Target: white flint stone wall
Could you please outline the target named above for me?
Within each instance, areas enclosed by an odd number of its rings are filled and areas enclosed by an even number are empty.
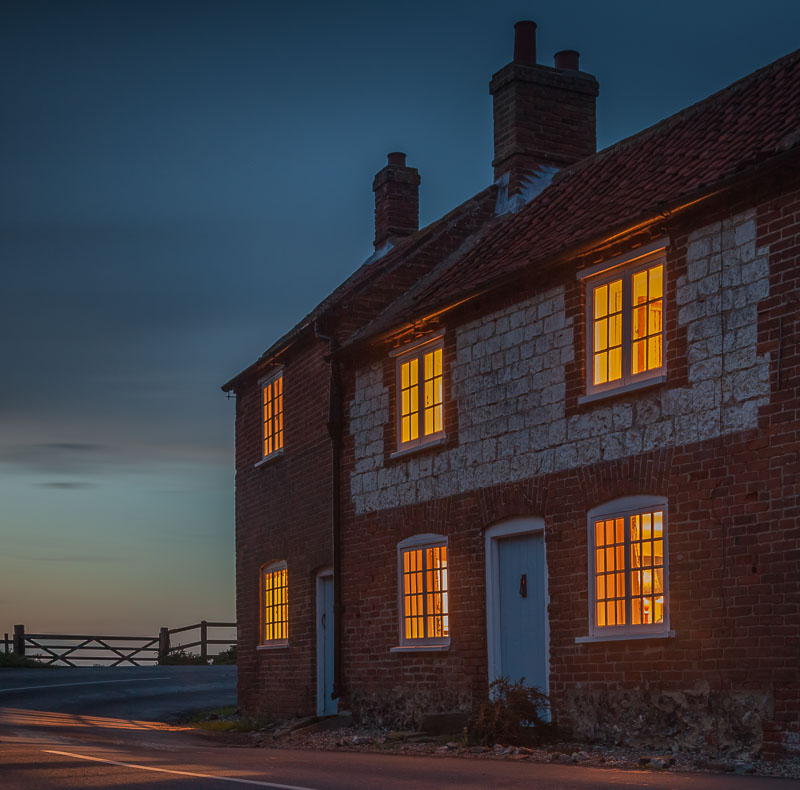
[[[358,513],[414,503],[669,446],[707,439],[756,426],[758,408],[769,400],[769,358],[757,355],[757,303],[769,294],[768,248],[756,249],[755,211],[748,211],[692,232],[689,238],[686,273],[675,282],[678,326],[686,330],[688,342],[688,386],[636,392],[610,403],[598,401],[580,414],[565,418],[565,365],[574,359],[573,319],[565,319],[564,288],[560,286],[456,329],[457,358],[450,375],[450,396],[458,402],[459,446],[384,465],[384,427],[389,418],[389,382],[384,382],[381,362],[357,372],[349,427],[355,442],[355,467],[351,475],[351,494]]]

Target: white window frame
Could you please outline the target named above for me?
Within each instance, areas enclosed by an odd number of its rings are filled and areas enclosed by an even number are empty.
[[[662,239],[636,251],[614,258],[578,273],[578,279],[583,281],[585,301],[584,332],[586,343],[585,382],[585,395],[579,398],[579,404],[612,394],[634,390],[662,382],[666,380],[667,271],[665,250],[670,240]],[[633,275],[644,269],[650,268],[655,264],[662,264],[662,363],[660,367],[632,375],[632,301],[631,296]],[[622,377],[618,380],[601,384],[593,384],[594,372],[594,289],[617,279],[622,279]]]
[[[262,566],[259,571],[259,650],[279,648],[289,647],[289,608],[291,604],[288,594],[288,580],[289,578],[287,564],[286,560],[281,560],[272,562]],[[266,605],[265,596],[265,578],[266,574],[282,570],[287,570],[287,634],[286,638],[266,640],[264,631],[266,619],[265,614]]]
[[[589,637],[577,637],[576,642],[605,641],[659,637],[673,637],[674,633],[670,628],[669,583],[669,523],[667,498],[662,496],[638,495],[613,500],[592,508],[587,514]],[[594,524],[595,520],[630,516],[656,509],[663,511],[663,582],[664,614],[662,623],[632,625],[631,620],[630,556],[630,533],[629,522],[626,517],[625,532],[625,590],[626,624],[622,626],[596,626],[596,592]]]
[[[282,407],[281,414],[283,418],[281,431],[282,437],[282,444],[280,448],[275,450],[268,454],[264,454],[264,445],[265,441],[264,430],[264,390],[269,387],[279,378],[283,379],[284,369],[280,368],[263,377],[259,381],[259,416],[260,443],[262,458],[254,465],[257,467],[274,458],[283,455],[285,444],[285,407],[286,403],[285,394],[285,381],[282,382],[281,391]]]
[[[450,577],[450,558],[449,541],[446,535],[430,533],[413,535],[397,544],[397,578],[398,646],[390,648],[390,652],[406,652],[439,651],[448,650],[451,642],[451,637],[428,637],[409,639],[405,637],[403,560],[404,551],[422,549],[425,557],[424,549],[444,546],[447,550],[447,563],[448,581],[447,585],[448,605],[447,611],[449,631],[451,632],[450,592],[451,588]],[[426,602],[425,596],[422,600]]]
[[[445,390],[444,333],[441,332],[421,342],[417,341],[390,352],[390,356],[395,357],[395,407],[396,417],[395,422],[396,452],[392,454],[393,457],[421,447],[442,443],[446,439],[445,424]],[[442,349],[442,430],[424,436],[424,355],[438,349]],[[402,441],[402,393],[401,365],[413,358],[418,358],[418,409],[419,429],[417,438],[406,442]]]

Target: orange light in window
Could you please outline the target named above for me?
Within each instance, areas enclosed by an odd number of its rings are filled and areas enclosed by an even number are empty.
[[[288,639],[288,593],[287,572],[285,568],[272,571],[264,572],[264,624],[263,637],[265,642],[278,640],[282,641]]]
[[[631,370],[633,375],[662,367],[663,362],[663,345],[662,341],[663,319],[663,265],[659,265],[635,273],[632,282],[632,351]]]
[[[624,538],[624,518],[595,521],[595,533],[596,623],[598,627],[625,625],[625,594],[624,555],[625,551]]]
[[[279,376],[262,387],[263,417],[263,453],[265,457],[283,448],[283,408],[282,375]]]
[[[449,636],[447,557],[447,549],[444,545],[425,549],[412,549],[403,552],[403,631],[406,640]]]
[[[593,329],[594,385],[601,384],[621,379],[622,375],[622,279],[595,288],[593,294]]]

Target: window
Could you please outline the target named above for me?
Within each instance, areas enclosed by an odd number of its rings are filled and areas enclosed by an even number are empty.
[[[646,382],[664,373],[664,256],[662,248],[623,264],[612,264],[614,268],[586,275],[587,335],[587,395],[603,392]]]
[[[280,372],[261,382],[262,392],[262,406],[263,410],[262,417],[263,459],[281,451],[283,447],[283,383],[282,372]]]
[[[287,568],[286,562],[276,562],[262,569],[261,574],[262,625],[261,642],[263,646],[282,646],[288,644],[288,591]]]
[[[444,436],[443,409],[443,338],[439,336],[397,356],[397,415],[398,449],[402,450],[428,443]]]
[[[589,512],[590,578],[590,631],[593,636],[664,633],[668,631],[667,518],[666,499],[642,496],[614,501]]]
[[[398,544],[398,571],[400,612],[399,625],[401,647],[448,647],[450,640],[448,597],[448,562],[447,539],[440,535],[425,534],[412,537]]]

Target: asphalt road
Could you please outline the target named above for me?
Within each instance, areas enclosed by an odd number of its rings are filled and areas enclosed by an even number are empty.
[[[171,667],[167,668],[0,671],[0,789],[5,790],[67,790],[87,788],[174,790],[222,790],[236,786],[296,790],[426,790],[430,788],[569,790],[592,790],[596,788],[651,788],[655,790],[799,790],[800,782],[756,777],[660,773],[459,758],[414,757],[355,753],[257,749],[229,746],[163,721],[174,721],[177,712],[232,703],[236,675],[232,668]]]

